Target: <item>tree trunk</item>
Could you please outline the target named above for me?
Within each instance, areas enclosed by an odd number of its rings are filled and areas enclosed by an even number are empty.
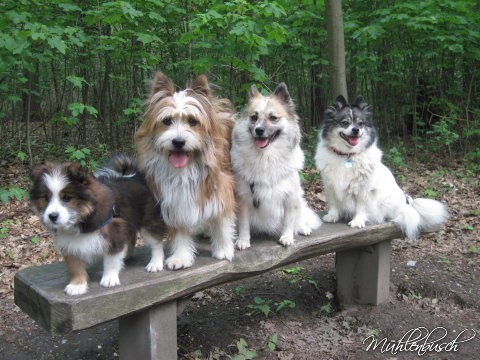
[[[328,49],[331,77],[333,97],[337,97],[339,95],[343,95],[348,101],[348,95],[346,83],[345,56],[344,42],[343,21],[341,2],[341,0],[325,0],[326,19],[327,33]]]

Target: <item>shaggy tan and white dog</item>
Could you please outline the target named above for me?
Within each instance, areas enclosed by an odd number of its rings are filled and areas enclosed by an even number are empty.
[[[233,126],[233,110],[229,100],[214,98],[206,76],[200,74],[187,89],[178,91],[172,81],[164,73],[157,73],[154,79],[150,98],[148,100],[145,120],[136,133],[136,141],[139,166],[144,171],[149,185],[156,198],[161,204],[162,214],[166,223],[170,230],[172,254],[164,262],[169,269],[187,268],[193,265],[196,251],[193,236],[199,230],[210,229],[212,252],[214,258],[232,260],[234,253],[234,235],[235,213],[234,180],[231,169],[229,152],[230,148],[231,130]],[[161,270],[162,266],[159,261],[157,270]]]

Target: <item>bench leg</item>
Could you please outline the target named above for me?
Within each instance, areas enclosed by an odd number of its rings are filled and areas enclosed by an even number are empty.
[[[177,305],[176,300],[168,303],[158,305],[141,312],[121,317],[119,323],[119,345],[120,359],[153,360],[177,360]]]
[[[344,308],[350,305],[377,305],[388,300],[389,296],[391,241],[385,241],[374,245],[336,253],[337,294],[340,307]]]

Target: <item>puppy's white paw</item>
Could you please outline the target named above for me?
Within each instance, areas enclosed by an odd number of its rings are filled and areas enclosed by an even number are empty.
[[[175,253],[168,258],[166,259],[165,264],[169,270],[178,270],[183,268],[187,268],[193,266],[194,262],[194,254],[192,254],[185,252],[181,252],[183,253]]]
[[[366,217],[362,216],[355,216],[348,224],[353,228],[364,228],[366,225]]]
[[[290,246],[294,244],[295,240],[292,232],[287,234],[283,234],[278,241],[280,244],[286,247],[286,246]]]
[[[81,284],[69,284],[64,288],[64,292],[68,295],[72,296],[85,294],[87,292],[88,288],[88,287],[87,283],[83,283]]]
[[[153,259],[147,264],[147,265],[145,268],[147,272],[158,272],[163,270],[163,261],[157,261]]]
[[[216,258],[217,259],[225,259],[231,261],[233,260],[234,254],[234,247],[233,243],[227,243],[229,244],[224,244],[221,248],[213,250],[212,253],[212,257]]]
[[[328,213],[323,217],[323,221],[331,223],[334,223],[338,221],[339,219],[339,217],[337,215]]]
[[[244,250],[250,247],[251,246],[250,242],[250,238],[239,238],[235,243],[235,247],[240,250]]]
[[[111,273],[109,274],[104,274],[101,279],[100,284],[103,287],[113,287],[121,284],[119,278],[118,273]]]
[[[313,229],[306,224],[301,225],[303,226],[299,226],[299,228],[297,230],[298,233],[304,236],[307,236],[311,234]]]

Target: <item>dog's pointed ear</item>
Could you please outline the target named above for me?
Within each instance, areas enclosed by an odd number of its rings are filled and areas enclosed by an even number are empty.
[[[211,90],[207,76],[203,74],[200,74],[193,82],[191,88],[196,92],[202,94],[207,97],[211,95]]]
[[[360,110],[364,110],[368,108],[368,105],[362,95],[358,96],[353,104],[353,106],[359,108]]]
[[[256,85],[252,85],[247,95],[248,100],[249,99],[261,95]]]
[[[30,172],[30,178],[34,181],[38,179],[44,175],[44,174],[49,172],[52,168],[53,166],[51,163],[47,162],[46,163],[33,167]]]
[[[348,102],[347,101],[343,95],[338,95],[338,96],[336,99],[334,104],[333,104],[339,111],[348,106]]]
[[[284,82],[281,82],[276,88],[274,92],[274,95],[283,103],[289,106],[293,106],[293,102],[289,93],[287,86]]]
[[[89,182],[91,176],[90,173],[87,168],[78,164],[78,163],[73,162],[69,164],[68,165],[66,170],[68,178],[73,181],[77,182],[81,184],[85,184]]]
[[[176,89],[174,84],[170,78],[162,72],[157,72],[153,80],[151,88],[151,95],[153,95],[161,91],[164,92],[164,96],[170,96],[174,94]]]

